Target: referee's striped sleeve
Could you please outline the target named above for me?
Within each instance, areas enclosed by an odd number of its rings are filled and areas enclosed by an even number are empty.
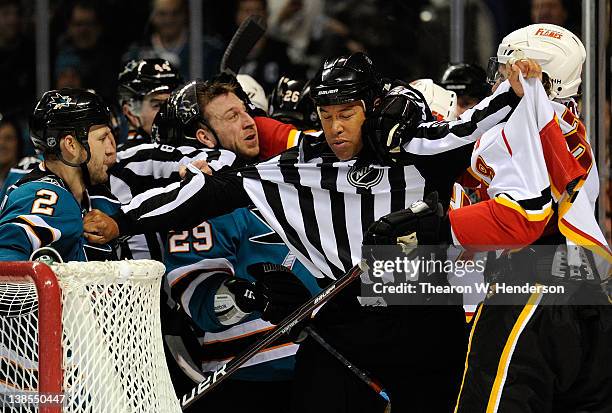
[[[416,129],[409,132],[411,136],[402,137],[402,151],[414,155],[433,155],[453,150],[473,143],[485,132],[497,124],[506,120],[517,105],[520,99],[511,88],[508,82],[503,82],[493,95],[488,97],[466,112],[457,121],[428,122],[418,125]]]
[[[110,186],[114,195],[124,204],[130,202],[133,197],[155,187],[162,187],[180,181],[179,167],[195,160],[206,160],[212,170],[218,170],[226,166],[230,166],[236,161],[236,155],[231,152],[224,150],[194,148],[189,146],[172,147],[167,145],[149,144],[142,144],[118,151],[117,162],[110,170]]]
[[[186,178],[180,182],[176,182],[164,187],[153,188],[134,197],[130,203],[122,206],[121,210],[112,217],[118,222],[121,235],[128,235],[167,230],[177,230],[193,228],[204,220],[229,213],[238,208],[248,206],[251,202],[242,185],[242,179],[234,173],[222,173],[222,176],[212,175],[206,175],[190,164]]]

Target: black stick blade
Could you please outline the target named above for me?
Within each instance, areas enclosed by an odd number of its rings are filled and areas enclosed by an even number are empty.
[[[220,66],[220,72],[228,72],[235,75],[239,70],[249,53],[257,42],[263,37],[266,29],[266,24],[263,16],[251,15],[242,23],[235,33],[224,53]]]

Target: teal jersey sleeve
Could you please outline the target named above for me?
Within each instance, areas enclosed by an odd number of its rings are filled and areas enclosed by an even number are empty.
[[[198,226],[188,231],[171,231],[168,235],[166,245],[166,257],[167,277],[174,298],[180,302],[187,313],[201,330],[214,332],[227,328],[219,323],[214,313],[214,295],[222,282],[233,275],[236,264],[236,253],[238,249],[238,231],[231,213],[202,223]]]
[[[33,251],[44,246],[50,246],[57,250],[65,261],[84,261],[82,218],[81,208],[72,194],[62,187],[46,182],[35,181],[26,183],[9,191],[0,214],[0,260],[4,261],[13,260],[28,260]]]
[[[256,311],[234,325],[224,325],[219,322],[214,311],[214,297],[221,283],[231,277],[238,277],[253,282],[254,278],[246,271],[249,265],[260,262],[270,262],[287,265],[314,295],[319,289],[314,278],[288,249],[281,239],[265,222],[256,209],[242,208],[232,213],[210,220],[193,230],[171,234],[168,244],[167,265],[168,279],[175,297],[195,323],[204,333],[200,340],[202,347],[200,357],[204,371],[216,368],[218,364],[236,355],[273,326],[260,318]],[[242,368],[236,377],[246,380],[258,380],[287,379],[292,375],[293,359],[297,346],[288,340],[276,342],[274,346],[265,349],[252,360],[249,366]]]
[[[90,193],[90,200],[92,209],[97,209],[109,216],[117,212],[121,208],[121,203],[113,196],[109,194],[97,193]]]
[[[315,279],[288,249],[281,239],[265,222],[255,209],[241,208],[232,213],[206,221],[190,231],[174,232],[170,233],[167,243],[168,257],[166,261],[169,282],[176,300],[180,300],[186,310],[199,327],[206,331],[215,332],[229,328],[219,323],[214,313],[214,295],[221,283],[231,276],[235,276],[251,281],[255,281],[246,269],[249,265],[260,262],[271,262],[286,265],[298,277],[314,295],[320,291]]]

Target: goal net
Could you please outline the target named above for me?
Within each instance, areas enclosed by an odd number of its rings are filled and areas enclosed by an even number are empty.
[[[173,389],[165,361],[160,324],[160,286],[165,267],[155,260],[53,264],[51,268],[41,263],[0,263],[0,411],[5,412],[138,412],[181,412],[180,406]]]

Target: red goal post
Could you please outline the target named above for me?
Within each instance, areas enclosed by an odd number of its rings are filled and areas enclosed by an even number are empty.
[[[44,263],[36,262],[0,262],[0,283],[30,283],[34,285],[38,299],[38,335],[40,339],[38,345],[38,364],[39,368],[38,383],[38,393],[59,394],[62,390],[61,317],[61,294],[58,282],[51,268]],[[61,412],[61,406],[48,404],[40,407],[39,412],[44,413],[52,413]],[[0,302],[3,302],[6,292],[0,289]],[[3,362],[10,362],[3,357]],[[0,355],[4,355],[0,349]],[[1,377],[5,379],[9,377]]]
[[[165,269],[161,263],[149,260],[53,264],[51,267],[39,262],[0,262],[0,412],[82,413],[87,412],[137,412],[148,411],[181,412],[180,407],[172,386],[164,357],[160,323],[159,304],[160,283]]]

